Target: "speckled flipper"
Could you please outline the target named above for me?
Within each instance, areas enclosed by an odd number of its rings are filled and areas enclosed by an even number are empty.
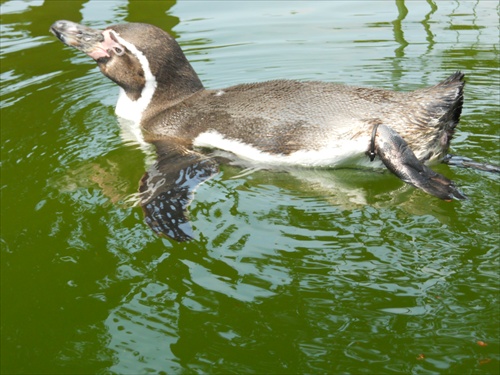
[[[389,127],[384,125],[378,125],[377,134],[375,139],[376,149],[376,153],[387,168],[405,182],[441,199],[445,200],[458,199],[467,199],[455,186],[453,182],[440,174],[436,173],[417,159],[417,158],[404,139],[396,132]]]
[[[218,172],[218,165],[214,160],[188,149],[176,140],[167,140],[152,141],[156,148],[158,159],[142,177],[139,188],[142,206],[147,224],[158,234],[167,236],[178,241],[186,241],[192,239],[192,230],[187,217],[187,207],[197,186]]]

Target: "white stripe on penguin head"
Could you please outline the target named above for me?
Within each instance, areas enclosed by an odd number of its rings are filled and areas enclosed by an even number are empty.
[[[130,51],[139,61],[145,77],[145,86],[142,91],[139,99],[134,101],[130,99],[122,88],[120,88],[120,95],[114,112],[120,117],[133,121],[135,123],[139,124],[141,120],[143,112],[148,106],[155,92],[157,85],[156,77],[152,74],[148,60],[144,54],[131,43],[120,37],[119,33],[113,30],[106,30],[102,33],[112,33],[116,40]]]

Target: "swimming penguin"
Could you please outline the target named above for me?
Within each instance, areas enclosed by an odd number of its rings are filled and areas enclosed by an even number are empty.
[[[81,50],[95,60],[102,73],[121,87],[116,110],[117,115],[131,121],[141,129],[144,140],[155,145],[159,159],[143,177],[140,185],[141,203],[149,226],[156,232],[181,241],[190,239],[192,234],[185,212],[193,191],[198,185],[218,172],[218,159],[200,150],[218,149],[235,158],[269,168],[289,166],[308,167],[370,166],[383,165],[405,182],[441,199],[466,199],[452,181],[430,169],[426,164],[446,160],[448,148],[461,114],[463,99],[464,75],[458,71],[437,85],[411,92],[397,92],[379,89],[348,86],[330,83],[281,80],[238,85],[218,90],[206,90],[174,38],[158,27],[141,23],[120,24],[97,30],[68,21],[56,21],[49,30],[65,44]]]

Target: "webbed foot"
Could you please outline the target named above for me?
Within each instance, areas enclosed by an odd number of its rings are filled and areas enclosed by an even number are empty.
[[[466,196],[457,189],[453,182],[442,175],[434,171],[419,161],[404,139],[399,134],[389,127],[384,125],[379,125],[377,131],[377,135],[375,139],[376,149],[376,153],[387,168],[405,182],[441,199],[445,200],[460,199],[466,199]]]

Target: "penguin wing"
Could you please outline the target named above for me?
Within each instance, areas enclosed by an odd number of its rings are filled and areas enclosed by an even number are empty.
[[[156,148],[158,156],[157,160],[142,177],[139,188],[140,196],[140,203],[144,212],[146,223],[159,235],[164,235],[180,242],[189,240],[193,238],[192,229],[187,214],[187,207],[193,197],[195,188],[218,172],[218,165],[216,161],[192,150],[186,145],[176,139],[163,139],[152,141]]]

